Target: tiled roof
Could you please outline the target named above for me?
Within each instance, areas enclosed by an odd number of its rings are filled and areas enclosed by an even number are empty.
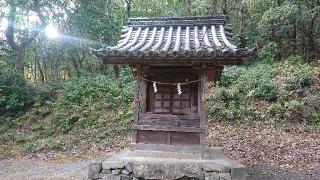
[[[203,58],[208,59],[225,58],[240,58],[249,55],[254,49],[242,48],[238,48],[232,41],[233,35],[224,15],[214,15],[212,16],[177,17],[164,17],[142,18],[130,18],[127,25],[122,28],[122,33],[121,38],[115,46],[102,48],[94,51],[99,57],[115,59],[115,58],[128,59],[136,58],[143,59],[151,58],[164,59],[188,59]]]

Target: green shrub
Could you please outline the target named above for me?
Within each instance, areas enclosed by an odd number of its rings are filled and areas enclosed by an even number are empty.
[[[243,67],[239,67],[233,66],[231,67],[229,67],[225,68],[223,72],[224,72],[223,76],[220,77],[219,84],[220,86],[229,87],[235,84],[236,81],[237,83],[240,77],[248,72],[246,72],[247,69]]]
[[[33,105],[33,104],[37,107],[41,107],[48,101],[52,100],[57,89],[61,87],[59,83],[42,84],[35,86],[30,84],[23,78],[19,76],[15,76],[8,74],[5,76],[0,76],[0,114],[11,113],[16,113],[22,111],[29,105]]]
[[[222,121],[226,120],[230,121],[237,120],[266,120],[281,123],[295,122],[313,125],[320,124],[320,106],[320,90],[318,82],[320,82],[319,73],[308,64],[302,64],[303,60],[298,57],[292,57],[284,62],[272,64],[260,63],[254,65],[248,66],[226,68],[223,72],[218,85],[207,89],[207,112],[209,119]]]
[[[264,80],[262,81],[254,87],[252,89],[252,95],[253,95],[260,98],[271,101],[275,101],[277,99],[279,90],[277,86],[273,81],[268,80]]]
[[[103,111],[107,110],[118,111],[125,111],[127,114],[127,111],[131,111],[129,104],[131,104],[133,96],[133,82],[131,76],[128,76],[129,70],[123,70],[122,74],[117,80],[115,77],[111,77],[100,75],[82,77],[79,79],[73,79],[67,82],[66,83],[60,92],[57,101],[53,104],[54,114],[53,112],[54,117],[58,122],[58,126],[64,131],[68,131],[75,126],[82,127],[82,126],[86,127],[99,124],[97,119],[101,118]]]
[[[304,61],[302,56],[300,55],[292,55],[290,56],[286,59],[285,60],[286,62],[292,65],[300,65],[303,64]],[[295,66],[291,66],[293,67]]]
[[[303,61],[300,56],[292,56],[285,60],[286,66],[285,66],[287,73],[288,71],[287,76],[285,80],[285,85],[286,89],[290,91],[304,88],[309,87],[310,87],[312,83],[312,79],[318,75],[316,73],[309,64],[303,63]]]
[[[36,87],[36,93],[35,102],[35,106],[42,106],[49,101],[53,100],[54,99],[56,95],[58,90],[62,88],[62,83],[60,82],[49,82],[51,83],[43,84],[38,84]]]
[[[118,79],[112,76],[98,75],[90,75],[81,77],[78,79],[71,79],[64,83],[58,82],[54,82],[47,84],[40,84],[33,86],[26,84],[30,89],[31,94],[23,96],[32,98],[29,104],[33,104],[32,109],[24,112],[21,112],[19,116],[4,116],[5,121],[0,121],[0,142],[6,149],[0,153],[17,152],[36,152],[44,150],[64,150],[73,149],[75,145],[80,149],[88,149],[94,143],[98,144],[99,148],[104,148],[109,146],[118,142],[130,131],[133,113],[131,104],[132,105],[134,89],[133,77],[129,68],[123,68]],[[21,93],[16,82],[14,87],[19,89],[14,91]],[[1,101],[1,103],[7,102],[9,92],[5,97],[5,101]],[[8,84],[8,82],[2,82],[2,84]],[[5,94],[1,92],[1,95]]]
[[[241,104],[244,98],[238,95],[242,95],[240,93],[235,91],[235,89],[229,89],[221,87],[222,88],[215,89],[217,88],[212,88],[208,93],[208,97],[207,106],[209,110],[207,114],[211,118],[218,120],[225,120],[230,121],[241,118]]]
[[[277,59],[278,59],[277,57],[279,56],[280,52],[278,45],[274,42],[271,42],[267,44],[260,50],[259,55],[259,59],[264,62],[273,62]]]
[[[25,107],[30,104],[33,103],[35,95],[35,91],[33,87],[30,85],[28,83],[25,79],[19,76],[15,76],[10,74],[8,74],[4,76],[0,76],[0,114],[17,112],[21,111]]]

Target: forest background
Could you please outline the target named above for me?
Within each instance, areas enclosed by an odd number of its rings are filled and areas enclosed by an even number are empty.
[[[240,149],[257,162],[266,162],[269,155],[249,154],[254,146],[259,146],[260,151],[268,150],[281,152],[285,148],[291,147],[292,141],[285,141],[279,137],[283,133],[291,133],[292,137],[300,138],[309,138],[311,144],[298,144],[294,148],[312,147],[315,153],[302,161],[298,159],[287,159],[279,156],[278,163],[300,168],[303,163],[315,165],[320,156],[320,140],[311,136],[320,130],[320,0],[104,0],[89,1],[83,0],[32,0],[28,1],[18,0],[0,0],[0,155],[4,156],[55,151],[99,151],[117,147],[126,147],[130,138],[134,81],[130,68],[102,64],[102,61],[90,53],[89,48],[100,48],[102,44],[114,45],[119,40],[121,27],[126,24],[129,17],[152,16],[182,16],[209,15],[218,13],[226,15],[235,35],[234,41],[250,48],[256,47],[259,53],[247,59],[245,64],[237,67],[228,67],[224,69],[221,79],[217,84],[207,84],[207,116],[208,122],[207,145],[221,145],[235,157],[241,160]],[[241,142],[241,138],[233,139],[232,132],[243,138],[253,138],[258,131],[264,134],[272,142],[276,142],[270,148],[268,143],[257,145],[258,141],[242,141],[246,147],[235,147],[232,143]],[[246,127],[245,132],[239,131],[239,126]],[[247,163],[253,163],[248,159],[241,159]],[[253,133],[248,136],[243,136],[246,132]],[[265,132],[272,127],[272,131]],[[236,149],[238,153],[232,153]]]

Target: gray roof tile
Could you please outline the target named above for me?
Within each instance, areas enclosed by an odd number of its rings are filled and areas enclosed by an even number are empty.
[[[201,58],[214,59],[219,57],[222,58],[238,57],[240,59],[252,53],[255,49],[239,48],[231,42],[233,35],[224,15],[213,15],[211,16],[176,17],[162,17],[140,18],[130,18],[127,25],[123,27],[121,38],[116,46],[103,48],[99,50],[93,50],[97,55],[104,58],[116,58],[118,57],[124,59],[140,58],[141,59],[153,57],[162,58],[171,58],[175,59],[182,58]]]

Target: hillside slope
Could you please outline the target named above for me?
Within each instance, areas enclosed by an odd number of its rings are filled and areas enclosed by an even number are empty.
[[[234,158],[248,165],[267,163],[284,167],[307,170],[314,173],[320,159],[320,132],[320,87],[319,66],[314,66],[292,59],[281,62],[271,63],[258,63],[247,66],[225,68],[221,78],[217,85],[209,83],[206,90],[207,132],[207,145],[212,146],[222,146],[227,153]],[[64,83],[34,87],[34,97],[31,104],[25,111],[17,113],[8,113],[2,117],[0,129],[0,152],[2,157],[30,154],[51,154],[57,152],[107,152],[127,146],[130,140],[131,123],[132,119],[133,81],[129,69],[124,69],[119,78],[99,75],[83,77],[79,79],[74,79]]]

